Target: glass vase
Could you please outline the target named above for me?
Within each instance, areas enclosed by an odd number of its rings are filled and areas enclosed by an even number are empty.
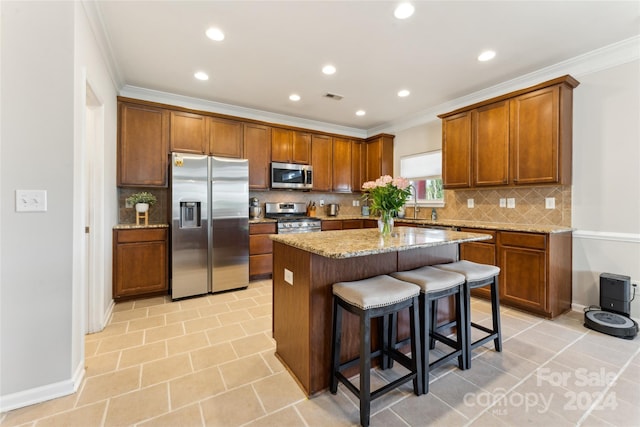
[[[378,220],[378,230],[382,236],[389,236],[393,232],[394,222],[393,216],[392,212],[383,212]]]

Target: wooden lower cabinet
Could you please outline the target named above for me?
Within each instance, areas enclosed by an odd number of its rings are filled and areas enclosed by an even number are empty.
[[[492,236],[492,240],[464,243],[460,245],[460,252],[459,256],[461,260],[466,260],[478,263],[492,265],[497,265],[496,258],[496,231],[476,229],[461,228],[460,231],[467,232],[489,234]],[[488,287],[484,287],[482,288],[474,289],[471,291],[473,296],[477,296],[489,299],[490,297],[490,291]]]
[[[342,230],[343,228],[342,221],[340,220],[325,220],[321,221],[321,231],[338,230]]]
[[[249,272],[250,280],[253,280],[270,277],[272,273],[272,257],[273,245],[269,235],[276,233],[276,223],[257,223],[249,225]]]
[[[167,259],[168,233],[168,228],[158,229],[121,229],[113,230],[113,298],[117,300],[136,297],[164,294],[168,292],[168,263]]]

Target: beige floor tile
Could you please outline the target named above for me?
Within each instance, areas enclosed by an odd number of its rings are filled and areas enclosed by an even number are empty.
[[[258,305],[254,300],[253,298],[245,298],[247,299],[243,299],[236,301],[228,302],[227,304],[232,311],[240,309],[246,309],[251,308],[259,306]]]
[[[613,398],[603,402],[598,408],[593,410],[591,414],[616,426],[625,427],[637,427],[640,419],[640,407],[637,399],[633,404],[621,399],[619,399],[615,396],[612,396]]]
[[[228,292],[208,295],[207,298],[209,302],[211,305],[230,302],[231,301],[235,301],[238,299],[236,295],[238,291],[234,292]]]
[[[626,350],[621,350],[620,347],[615,347],[612,345],[599,345],[586,337],[579,340],[570,346],[568,350],[579,352],[601,361],[619,366],[623,365],[628,361],[629,361],[632,355]]]
[[[145,387],[179,377],[193,372],[189,355],[185,353],[178,355],[146,363],[142,367],[141,386]]]
[[[163,305],[153,306],[148,308],[148,316],[154,316],[166,314],[173,313],[180,311],[180,307],[179,303],[175,302],[171,302]]]
[[[131,320],[144,318],[148,316],[148,308],[142,308],[140,309],[136,309],[118,312],[114,312],[111,319],[111,323],[125,322]]]
[[[201,317],[200,310],[196,308],[192,308],[194,309],[183,310],[171,313],[167,313],[165,316],[167,325],[179,322],[182,322],[190,320],[197,319]]]
[[[434,426],[462,426],[467,422],[467,418],[431,393],[426,395],[418,396],[410,395],[399,403],[391,407],[391,410],[403,419],[409,426],[421,426],[425,425]]]
[[[306,399],[306,395],[302,391],[291,375],[286,372],[281,372],[258,381],[252,384],[255,391],[267,413],[275,412],[292,404]]]
[[[550,350],[542,348],[538,343],[533,343],[528,340],[521,340],[516,336],[503,344],[503,352],[509,352],[538,364],[546,362],[556,354]]]
[[[472,361],[471,369],[463,370],[453,370],[452,375],[457,375],[486,391],[494,393],[510,389],[517,384],[520,380],[519,378],[502,371],[496,367],[481,359],[477,359]]]
[[[272,300],[272,296],[270,292],[268,295],[260,295],[253,297],[253,300],[259,305],[266,305],[270,308],[271,308]]]
[[[199,427],[204,426],[199,404],[192,404],[192,405],[172,411],[168,413],[137,424],[137,427]]]
[[[134,307],[135,301],[133,300],[129,300],[131,301],[120,302],[116,303],[113,309],[113,312],[128,311],[133,309]]]
[[[620,370],[619,366],[593,357],[587,352],[571,347],[570,348],[557,355],[553,359],[554,362],[561,364],[571,369],[583,368],[587,370],[587,372],[597,372],[604,368],[606,372],[617,372]]]
[[[175,323],[164,326],[156,328],[148,329],[144,331],[145,337],[144,335],[145,344],[147,344],[162,340],[164,340],[184,335],[184,328],[182,323]]]
[[[191,333],[199,331],[203,331],[221,326],[221,324],[217,316],[210,316],[212,317],[201,318],[190,320],[184,322],[184,326],[187,333]]]
[[[260,355],[267,364],[273,373],[285,371],[286,369],[282,363],[275,355],[274,350],[270,350],[260,353]]]
[[[134,305],[135,309],[153,306],[161,305],[165,304],[171,300],[165,296],[159,296],[157,297],[147,298],[145,299],[135,300]]]
[[[213,304],[205,307],[201,307],[197,309],[201,317],[208,317],[217,315],[223,313],[230,312],[231,310],[227,303],[221,303],[217,304]]]
[[[487,410],[489,411],[484,412],[478,417],[472,420],[468,425],[474,427],[496,427],[509,426],[514,424],[514,420],[509,420],[508,417],[502,419],[496,416],[494,416],[491,410]]]
[[[235,323],[237,324],[233,324],[207,330],[206,333],[211,343],[221,343],[233,340],[248,335],[242,327],[240,323]]]
[[[166,341],[167,345],[168,353],[171,356],[179,353],[188,352],[197,349],[209,346],[209,341],[205,332],[202,331],[170,339]]]
[[[207,398],[223,392],[226,390],[220,373],[217,367],[206,369],[171,380],[169,384],[171,408],[178,408]]]
[[[260,332],[265,332],[271,335],[272,323],[271,316],[265,316],[254,319],[245,321],[240,324],[247,334],[250,335],[256,334]]]
[[[154,417],[169,411],[167,383],[163,383],[119,396],[115,397],[110,400],[105,421],[105,427],[129,425]]]
[[[74,394],[13,410],[0,415],[0,424],[4,427],[11,427],[26,424],[38,419],[50,416],[73,409],[77,399],[77,393]]]
[[[36,425],[39,427],[71,427],[76,426],[80,427],[101,425],[103,419],[105,414],[105,410],[107,406],[107,401],[97,402],[97,403],[81,407],[46,418],[39,420]]]
[[[112,352],[92,357],[85,357],[85,368],[86,366],[85,376],[89,377],[113,371],[117,369],[120,356],[120,352]]]
[[[231,341],[233,347],[239,357],[242,357],[258,353],[275,348],[275,342],[264,333],[260,333]]]
[[[335,395],[328,393],[324,393],[311,399],[308,399],[295,405],[295,407],[308,426],[354,426],[359,425],[359,407],[355,406],[342,392]]]
[[[204,416],[206,426],[214,427],[218,426],[223,427],[239,426],[251,421],[266,414],[253,390],[250,386],[247,386],[226,392],[201,402],[201,406]]]
[[[637,383],[640,384],[640,365],[634,364],[632,361],[625,369],[622,374],[622,376],[626,379]]]
[[[570,341],[542,333],[535,330],[536,325],[534,327],[524,331],[515,338],[517,341],[530,343],[532,346],[545,349],[555,353],[559,352],[570,345]],[[508,346],[511,342],[509,340]]]
[[[179,301],[182,310],[195,309],[205,306],[211,305],[209,299],[206,295],[204,296],[196,297],[194,298],[186,299]]]
[[[235,323],[240,323],[240,322],[252,319],[253,317],[246,309],[240,309],[242,310],[227,312],[229,313],[222,313],[218,315],[218,319],[222,325],[227,325]]]
[[[490,392],[485,391],[459,376],[454,374],[454,370],[451,374],[444,376],[431,384],[429,394],[432,394],[469,419],[475,417],[479,410],[484,410],[482,396],[489,396]]]
[[[390,409],[385,409],[384,411],[378,412],[371,416],[370,421],[372,426],[397,427],[406,427],[407,425],[405,421],[400,418],[397,414]]]
[[[198,371],[204,369],[224,363],[237,359],[237,356],[230,343],[224,343],[201,349],[192,351],[190,353],[194,371]]]
[[[126,322],[122,323],[113,323],[106,326],[102,331],[95,333],[89,334],[85,336],[85,341],[88,342],[98,341],[107,337],[125,334],[127,331],[128,324]]]
[[[259,318],[267,316],[271,316],[272,313],[271,306],[267,306],[263,305],[262,306],[252,307],[253,308],[248,308],[247,311],[253,318]]]
[[[154,343],[143,345],[144,346],[130,348],[122,351],[120,361],[119,368],[121,369],[151,361],[167,357],[166,341],[159,341]]]
[[[85,357],[90,357],[95,355],[97,351],[99,345],[99,341],[98,340],[94,340],[92,341],[85,341]]]
[[[165,325],[165,319],[164,315],[160,315],[156,316],[139,319],[129,321],[128,332],[131,332],[146,329],[153,328]]]
[[[294,408],[289,407],[246,424],[246,427],[297,427],[305,425],[303,420]]]
[[[534,326],[531,330],[542,333],[546,335],[551,336],[555,338],[564,340],[568,342],[573,341],[580,338],[586,333],[586,329],[578,330],[566,326],[561,323],[557,323],[550,320],[544,320]]]
[[[615,427],[614,425],[603,420],[599,418],[593,413],[591,413],[581,424],[582,427]]]
[[[101,340],[100,341],[96,354],[102,354],[141,345],[143,342],[144,333],[141,331],[136,331],[138,332],[129,333],[122,335],[108,337]]]
[[[640,382],[638,377],[629,377],[624,374],[618,378],[612,386],[606,393],[609,394],[613,394],[615,398],[631,404],[636,404],[640,403]]]
[[[78,399],[77,405],[83,405],[99,401],[138,389],[140,385],[140,367],[133,367],[114,372],[92,377],[86,379],[83,386]]]
[[[258,354],[219,365],[219,368],[227,387],[231,389],[257,380],[271,375],[271,371],[262,358]]]
[[[235,293],[235,297],[236,296],[238,300],[249,299],[261,295],[259,291],[258,290],[253,288],[248,288],[250,289],[240,290],[236,292]]]

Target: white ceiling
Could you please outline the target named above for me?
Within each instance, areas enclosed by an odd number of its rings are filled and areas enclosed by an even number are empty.
[[[449,101],[640,34],[640,1],[413,1],[416,13],[404,22],[393,18],[394,1],[129,1],[99,0],[98,7],[121,85],[138,87],[364,130],[382,126]],[[226,33],[225,41],[217,43],[205,37],[205,30],[213,25]],[[480,63],[476,58],[484,49],[494,49],[498,54],[492,62]],[[328,62],[337,66],[337,74],[324,76],[320,69]],[[192,76],[199,70],[209,73],[210,79],[203,83]],[[341,101],[323,98],[327,91],[345,96]],[[412,92],[408,98],[400,98],[395,94],[404,87]],[[287,98],[293,92],[300,94],[303,99],[295,104]],[[365,116],[357,117],[354,112],[359,109],[367,110]]]

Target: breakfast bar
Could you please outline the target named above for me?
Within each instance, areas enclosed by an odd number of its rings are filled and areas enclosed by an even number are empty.
[[[329,386],[330,366],[332,300],[332,284],[342,281],[352,281],[389,273],[449,262],[458,261],[458,244],[467,242],[487,240],[492,237],[486,234],[408,227],[396,227],[390,236],[383,236],[375,229],[362,229],[327,231],[319,233],[272,235],[273,245],[273,336],[276,341],[276,355],[285,365],[309,397],[321,391]],[[355,317],[344,319],[343,349],[347,357],[355,357],[358,353],[358,328]],[[408,332],[408,319],[399,316],[399,336]]]

